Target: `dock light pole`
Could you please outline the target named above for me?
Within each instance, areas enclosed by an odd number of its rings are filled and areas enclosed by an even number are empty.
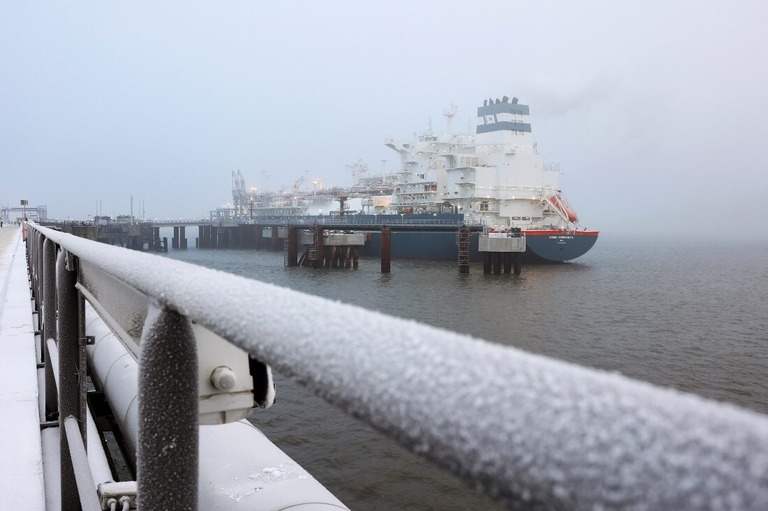
[[[21,200],[20,201],[20,205],[22,206],[23,210],[23,215],[22,219],[25,220],[26,220],[26,207],[28,204],[28,200],[23,199]]]

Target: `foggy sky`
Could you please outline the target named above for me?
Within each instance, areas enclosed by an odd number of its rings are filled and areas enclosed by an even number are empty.
[[[768,239],[763,219],[768,188],[768,64],[768,4],[762,1],[524,2],[502,1],[274,2],[238,1],[31,2],[0,2],[0,203],[17,207],[20,199],[47,206],[50,218],[86,219],[100,210],[106,215],[128,214],[133,196],[134,214],[155,218],[207,217],[209,211],[231,200],[231,172],[240,169],[248,185],[275,191],[303,176],[332,185],[352,185],[347,165],[362,158],[373,171],[398,169],[398,155],[384,146],[385,137],[409,137],[431,125],[436,132],[446,129],[444,113],[452,103],[458,108],[453,131],[466,131],[485,97],[515,96],[530,106],[533,134],[546,161],[560,163],[563,189],[586,227],[617,235],[662,233],[698,237],[720,231],[727,237]]]

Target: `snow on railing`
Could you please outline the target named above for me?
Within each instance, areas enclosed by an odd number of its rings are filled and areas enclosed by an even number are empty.
[[[74,257],[85,260],[151,298],[158,310],[168,312],[176,323],[193,320],[315,391],[318,395],[398,441],[402,445],[444,467],[492,497],[514,507],[558,509],[768,509],[768,417],[737,407],[628,379],[620,375],[588,369],[421,324],[338,303],[261,282],[156,256],[96,243],[33,225],[42,234]]]

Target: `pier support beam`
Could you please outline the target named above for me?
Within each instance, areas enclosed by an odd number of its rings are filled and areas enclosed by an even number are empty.
[[[390,273],[391,267],[391,228],[387,227],[383,227],[381,231],[381,273]]]
[[[263,244],[263,232],[264,228],[261,224],[256,224],[255,227],[255,247],[258,251],[262,248]]]
[[[287,233],[288,239],[286,259],[286,263],[288,267],[297,267],[298,249],[298,227],[290,227]]]
[[[179,229],[179,247],[177,248],[183,249],[187,249],[187,240],[185,234],[185,226],[180,226]]]
[[[279,228],[276,224],[271,227],[271,250],[276,251],[279,249],[279,238],[278,236],[279,232]]]
[[[323,240],[323,233],[324,231],[322,226],[314,225],[314,237],[316,249],[316,259],[312,262],[314,270],[315,269],[323,267],[325,256],[325,250]]]

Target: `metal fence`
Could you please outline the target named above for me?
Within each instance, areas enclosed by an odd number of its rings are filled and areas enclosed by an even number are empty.
[[[320,396],[512,508],[553,509],[768,509],[768,417],[743,409],[535,355],[428,326],[157,256],[92,242],[32,224],[27,242],[34,294],[43,306],[43,336],[56,339],[60,353],[59,413],[63,431],[72,432],[84,404],[81,320],[83,292],[89,285],[80,270],[89,266],[146,298],[147,309],[136,326],[140,344],[138,493],[140,508],[155,509],[170,501],[181,510],[197,508],[197,361],[189,325],[199,324],[315,391]],[[62,471],[72,466],[67,448],[62,454]],[[141,427],[152,423],[151,436]],[[168,360],[174,360],[174,369],[168,372]]]

